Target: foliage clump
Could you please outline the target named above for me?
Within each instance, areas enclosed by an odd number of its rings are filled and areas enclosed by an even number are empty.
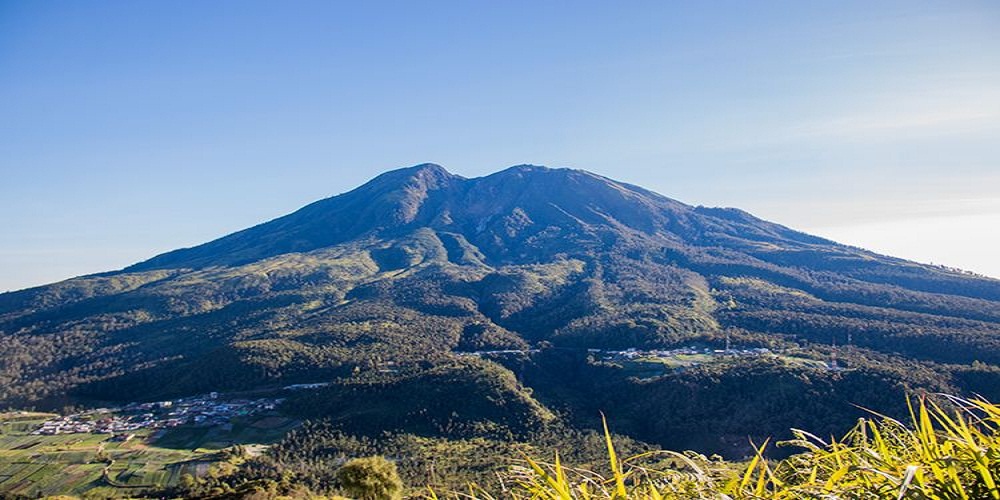
[[[345,463],[338,471],[336,476],[343,490],[352,497],[361,500],[394,500],[402,498],[403,484],[400,478],[395,464],[381,456],[374,456],[362,458],[355,458]]]

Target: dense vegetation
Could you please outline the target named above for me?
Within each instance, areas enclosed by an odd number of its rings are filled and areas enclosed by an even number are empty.
[[[328,418],[339,426],[364,435],[376,436],[384,432],[407,432],[431,436],[468,437],[475,436],[511,440],[527,436],[554,421],[556,417],[533,398],[530,391],[519,385],[512,373],[492,363],[473,359],[465,359],[409,374],[394,376],[359,376],[336,381],[330,386],[313,391],[303,391],[291,397],[283,407],[286,412],[305,418]]]
[[[598,432],[582,432],[554,426],[521,439],[503,439],[476,437],[428,437],[406,432],[384,432],[369,436],[350,433],[337,423],[323,420],[310,422],[290,433],[263,456],[233,461],[216,466],[213,473],[199,480],[192,480],[184,487],[172,493],[190,497],[240,497],[256,492],[267,492],[274,495],[304,494],[345,494],[344,485],[339,473],[343,465],[356,458],[383,456],[391,459],[402,482],[409,486],[409,494],[422,494],[428,486],[440,491],[461,490],[471,483],[498,486],[498,478],[521,456],[542,454],[553,449],[579,466],[600,467],[604,458],[604,439]],[[650,450],[648,446],[621,436],[616,436],[617,445],[626,452],[637,453]]]
[[[529,458],[526,465],[508,472],[504,484],[511,485],[498,494],[481,487],[455,496],[474,499],[510,498],[519,499],[669,499],[714,498],[722,499],[881,498],[940,500],[961,499],[1000,499],[1000,407],[981,400],[957,401],[959,407],[953,413],[921,399],[916,409],[911,408],[909,425],[887,417],[862,419],[844,437],[824,439],[806,431],[794,430],[795,439],[778,444],[796,447],[800,453],[779,462],[768,461],[761,453],[769,444],[763,443],[741,473],[735,474],[725,464],[694,453],[651,452],[620,459],[611,438],[607,433],[608,472],[565,467],[556,453],[553,464],[540,463]]]
[[[271,498],[281,495],[336,495],[346,493],[355,498],[396,498],[407,481],[411,497],[489,499],[497,498],[571,500],[576,499],[791,499],[808,498],[981,499],[1000,498],[1000,407],[980,399],[970,400],[937,395],[938,403],[924,397],[907,400],[907,418],[903,421],[868,412],[840,439],[793,428],[789,439],[776,444],[793,451],[790,457],[776,460],[767,457],[770,438],[755,444],[748,460],[733,463],[694,452],[679,452],[649,449],[611,435],[605,422],[602,433],[538,436],[532,444],[507,441],[422,439],[411,435],[386,435],[379,441],[345,435],[329,423],[312,424],[292,433],[266,456],[227,464],[201,480],[191,480],[177,492],[190,497],[227,498]],[[390,453],[395,457],[391,462],[382,457]],[[544,455],[554,459],[550,462],[538,458]]]
[[[431,164],[387,173],[352,192],[320,201],[292,214],[197,247],[168,253],[123,270],[0,295],[0,406],[51,408],[108,401],[147,400],[215,391],[273,388],[300,382],[331,382],[329,387],[289,399],[286,411],[333,426],[346,436],[382,444],[381,431],[428,440],[536,443],[543,436],[600,430],[599,411],[606,411],[620,433],[650,445],[740,457],[752,453],[745,437],[782,436],[790,427],[806,427],[825,433],[848,427],[864,412],[854,405],[879,408],[894,417],[906,413],[896,396],[903,391],[947,392],[1000,399],[1000,281],[949,269],[903,261],[806,235],[736,210],[695,207],[582,171],[517,167],[480,179],[462,179]],[[769,347],[776,356],[732,359],[648,374],[590,355],[588,349],[664,348],[691,345],[720,349],[728,343],[741,347]],[[471,361],[462,351],[514,350],[518,353]]]

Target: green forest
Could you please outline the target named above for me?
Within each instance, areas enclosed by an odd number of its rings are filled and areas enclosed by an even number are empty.
[[[279,411],[302,424],[258,456],[235,451],[211,475],[193,474],[185,494],[210,496],[262,485],[273,494],[296,486],[323,495],[340,491],[336,472],[347,460],[383,455],[395,468],[391,475],[384,463],[360,462],[355,469],[396,476],[410,488],[425,484],[446,492],[470,483],[493,484],[518,457],[559,457],[575,467],[599,467],[608,460],[602,416],[610,423],[619,450],[630,455],[656,450],[689,450],[737,470],[749,460],[790,461],[795,447],[760,447],[761,442],[796,440],[795,428],[821,436],[840,436],[872,411],[904,422],[909,416],[908,397],[943,394],[1000,402],[1000,281],[947,268],[913,263],[807,235],[737,210],[690,206],[637,187],[578,170],[519,167],[481,178],[464,179],[431,164],[386,173],[353,191],[308,205],[297,212],[195,247],[173,251],[123,269],[0,295],[0,408],[46,411],[159,401],[207,393],[272,393],[285,398]],[[322,388],[283,392],[286,385],[322,383]]]

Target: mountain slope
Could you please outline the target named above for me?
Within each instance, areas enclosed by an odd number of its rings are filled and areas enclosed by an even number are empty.
[[[942,382],[981,391],[997,388],[995,369],[1000,363],[1000,281],[883,256],[798,232],[733,209],[695,207],[584,171],[520,165],[482,178],[465,179],[432,164],[388,172],[350,192],[313,203],[294,213],[196,247],[169,252],[118,271],[0,295],[0,404],[55,403],[69,396],[126,399],[329,379],[369,371],[398,371],[403,378],[454,360],[456,350],[523,349],[540,344],[568,348],[616,348],[723,344],[726,339],[747,345],[804,348],[823,358],[833,343],[858,360],[915,360],[936,368]],[[560,405],[558,394],[545,396]]]

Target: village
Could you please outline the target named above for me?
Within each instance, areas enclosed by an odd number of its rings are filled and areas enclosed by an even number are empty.
[[[45,421],[31,434],[40,435],[73,434],[83,433],[112,434],[114,439],[125,440],[131,439],[137,431],[148,429],[162,429],[186,425],[203,426],[230,425],[231,418],[251,415],[275,409],[282,400],[265,398],[255,399],[220,399],[218,393],[213,392],[205,395],[157,402],[131,403],[121,407],[111,408],[100,408],[58,417]]]

